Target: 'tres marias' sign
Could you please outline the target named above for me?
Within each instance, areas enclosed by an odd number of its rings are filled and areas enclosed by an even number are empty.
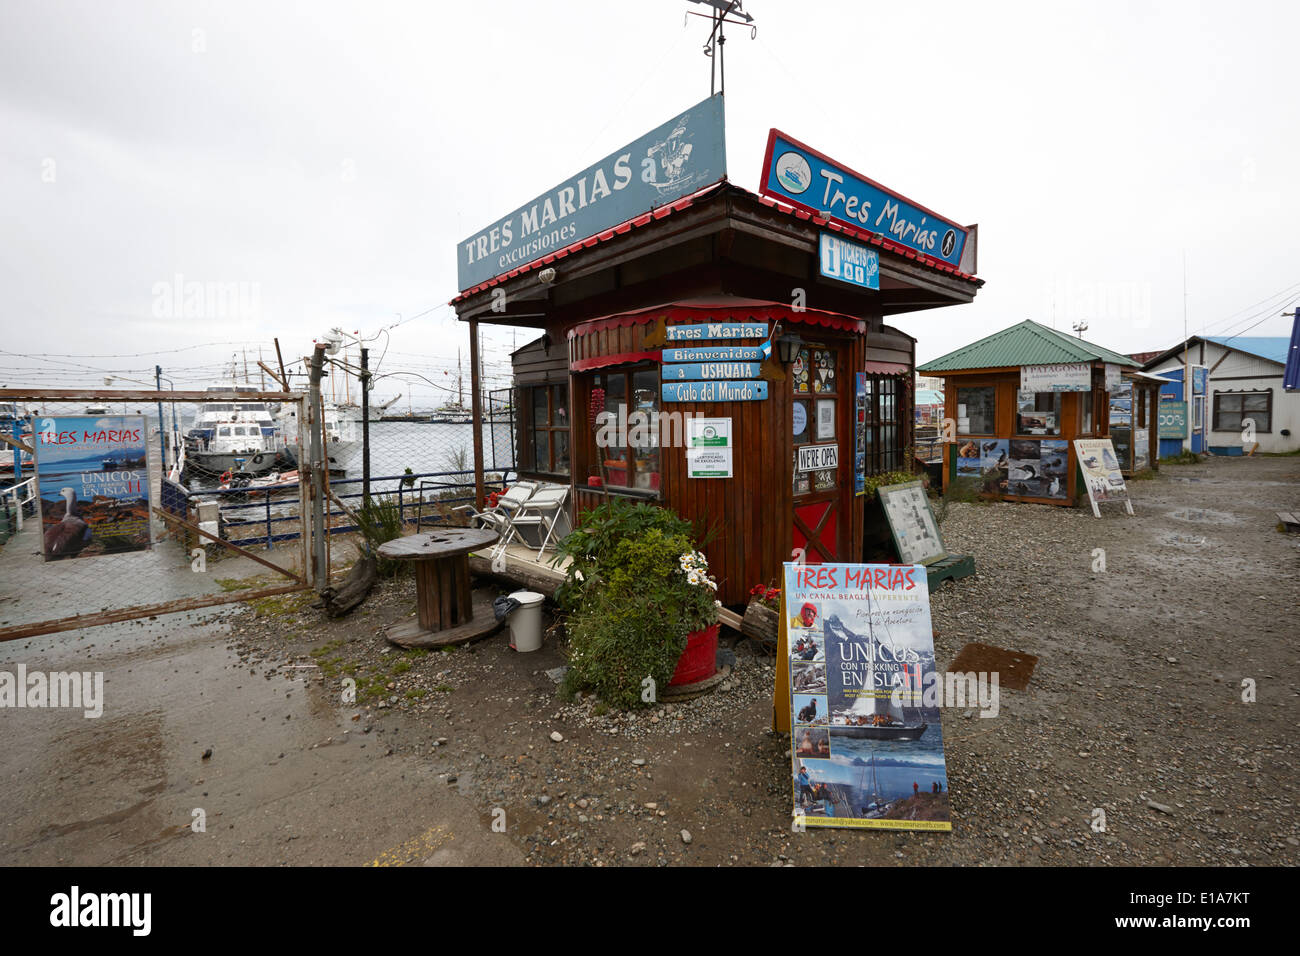
[[[850,227],[876,233],[904,246],[959,267],[968,237],[967,229],[909,200],[773,128],[769,134],[760,186],[761,194],[818,214],[826,213],[834,220]]]
[[[555,251],[726,178],[723,97],[718,93],[591,166],[458,244],[458,288],[462,291]]]

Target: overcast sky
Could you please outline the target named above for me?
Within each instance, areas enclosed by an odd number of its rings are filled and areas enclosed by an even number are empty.
[[[0,384],[101,384],[105,374],[151,382],[155,362],[180,386],[200,387],[219,378],[221,363],[280,341],[289,363],[332,325],[369,335],[402,322],[373,345],[386,373],[412,370],[448,385],[468,335],[445,304],[456,294],[455,243],[708,95],[709,62],[700,52],[708,27],[686,0],[461,3],[81,2],[6,0],[0,7],[0,322],[4,335],[0,354]],[[750,0],[758,38],[732,27],[727,45],[728,178],[756,191],[767,130],[774,126],[955,221],[980,224],[979,275],[988,282],[974,304],[895,318],[917,340],[922,361],[1028,317],[1064,328],[1086,319],[1089,339],[1123,352],[1170,347],[1184,335],[1183,257],[1191,333],[1286,335],[1291,325],[1277,314],[1300,297],[1300,108],[1300,5],[1292,3],[892,3]],[[237,284],[233,302],[210,296],[200,317],[172,299],[178,275],[183,283]],[[536,333],[489,330],[489,381],[505,385],[507,351]],[[437,393],[417,382],[414,404],[429,406]],[[411,387],[394,377],[377,387],[386,396]]]

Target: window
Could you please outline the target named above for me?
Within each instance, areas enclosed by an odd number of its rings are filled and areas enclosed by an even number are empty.
[[[1079,434],[1084,435],[1091,435],[1093,431],[1093,392],[1088,392],[1078,392],[1079,402]]]
[[[995,421],[996,389],[992,386],[981,386],[977,387],[957,387],[957,433],[961,435],[993,435],[995,430]]]
[[[1253,420],[1256,433],[1271,433],[1271,418],[1272,390],[1256,392],[1215,392],[1213,399],[1213,431],[1243,431],[1246,420]]]
[[[536,386],[530,388],[527,403],[529,418],[526,438],[528,445],[525,458],[537,472],[566,475],[570,472],[569,448],[568,388],[566,384]]]
[[[1060,434],[1060,418],[1062,399],[1061,393],[1053,392],[1018,392],[1017,426],[1016,433],[1021,435],[1056,436]]]
[[[660,377],[657,367],[640,367],[597,374],[592,377],[592,388],[604,389],[604,411],[610,414],[605,428],[598,428],[596,453],[602,462],[605,480],[610,487],[630,489],[657,496],[660,490],[659,408],[660,398]]]
[[[793,477],[793,494],[800,495],[835,489],[838,484],[838,468],[801,471],[799,467],[800,446],[838,445],[837,436],[839,385],[836,377],[837,357],[835,350],[808,344],[800,349],[792,369],[792,386],[795,396],[792,427],[794,448]]]

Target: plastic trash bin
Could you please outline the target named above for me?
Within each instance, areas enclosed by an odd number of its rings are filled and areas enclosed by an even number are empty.
[[[543,594],[525,590],[510,593],[509,598],[519,602],[519,606],[510,613],[508,620],[511,633],[511,647],[520,652],[531,652],[542,648],[542,606],[545,599]]]

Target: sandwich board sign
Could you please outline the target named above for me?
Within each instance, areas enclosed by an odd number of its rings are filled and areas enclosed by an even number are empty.
[[[777,729],[787,716],[791,735],[792,815],[796,826],[897,830],[948,831],[952,829],[939,705],[943,678],[936,669],[926,569],[922,565],[784,564],[777,683]]]
[[[928,565],[948,556],[928,499],[920,480],[878,488],[878,493],[901,563]]]
[[[1123,501],[1128,515],[1134,514],[1118,459],[1110,438],[1098,439],[1078,439],[1074,441],[1076,457],[1081,470],[1094,516],[1100,518],[1099,503],[1110,501]]]

